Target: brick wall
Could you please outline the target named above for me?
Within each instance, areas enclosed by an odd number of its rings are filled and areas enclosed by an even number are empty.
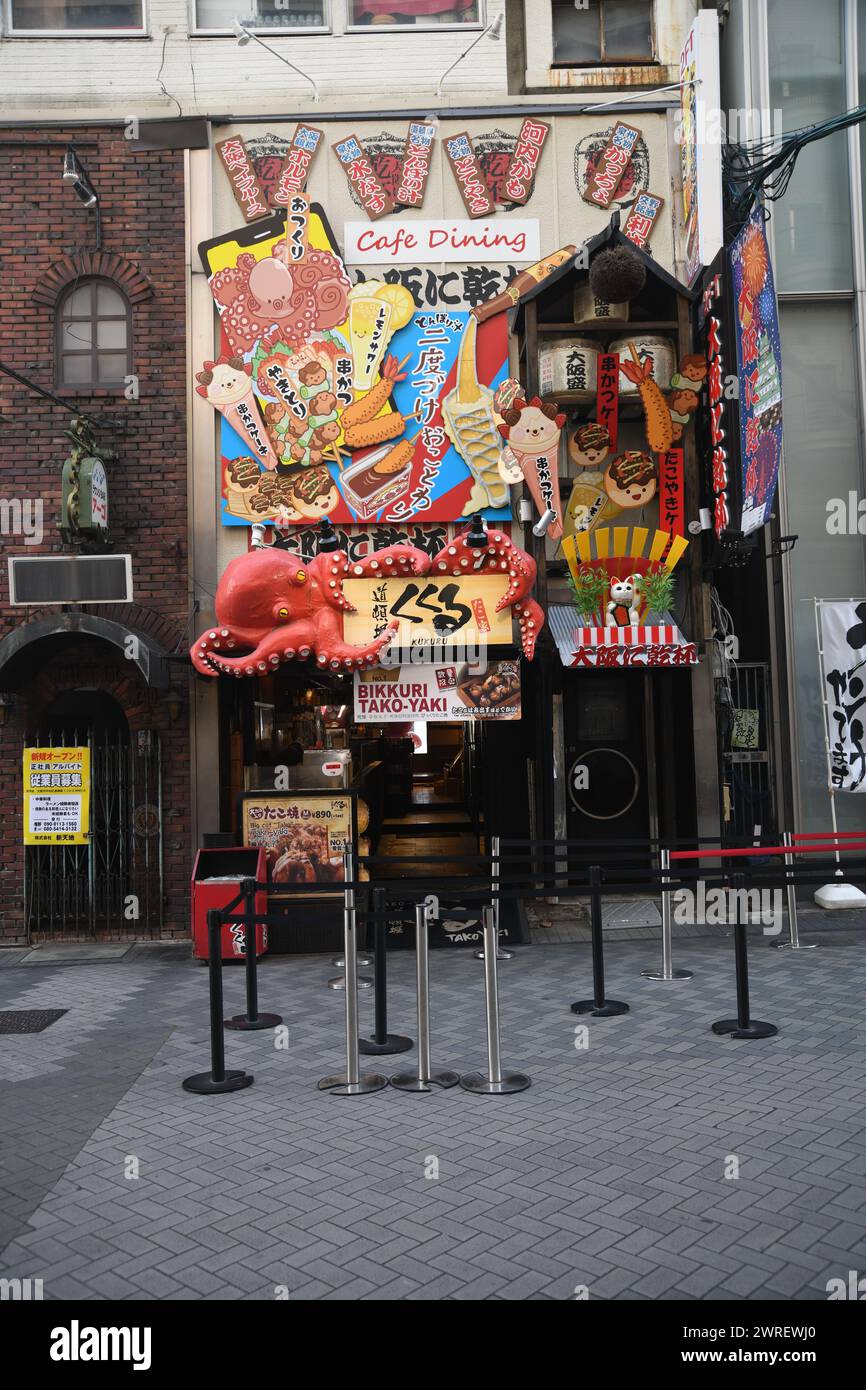
[[[188,624],[184,206],[184,156],[178,152],[132,153],[121,132],[95,127],[75,130],[75,146],[101,201],[105,256],[100,262],[85,259],[94,249],[94,219],[60,178],[64,143],[73,133],[56,128],[18,132],[0,127],[0,184],[5,190],[0,243],[0,358],[42,387],[55,391],[55,332],[51,269],[69,259],[133,286],[133,370],[139,379],[139,401],[126,401],[122,387],[60,395],[100,422],[96,439],[119,452],[119,462],[108,467],[110,524],[115,549],[133,556],[134,609],[100,610],[117,621],[148,629],[167,650],[184,649]],[[0,838],[0,941],[21,940],[24,914],[21,818],[21,750],[46,708],[60,691],[85,684],[74,666],[96,661],[102,674],[95,682],[122,706],[132,732],[148,726],[159,731],[163,742],[165,931],[186,928],[190,847],[189,808],[188,671],[184,663],[171,663],[172,683],[185,699],[181,719],[172,725],[166,708],[119,649],[89,639],[57,637],[19,659],[12,714],[0,733],[0,797],[4,809]],[[67,412],[0,374],[0,499],[42,502],[44,534],[40,544],[24,545],[21,535],[0,534],[3,562],[8,555],[76,553],[59,535],[62,465],[69,451]],[[49,610],[10,607],[6,566],[0,566],[0,639]]]

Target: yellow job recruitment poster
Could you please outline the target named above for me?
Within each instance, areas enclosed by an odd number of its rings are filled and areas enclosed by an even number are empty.
[[[85,747],[29,747],[24,750],[23,782],[24,792],[24,844],[29,845],[52,844],[84,844],[88,841],[90,790],[90,750]]]

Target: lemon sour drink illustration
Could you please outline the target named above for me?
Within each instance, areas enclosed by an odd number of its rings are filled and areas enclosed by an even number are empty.
[[[389,285],[373,281],[357,285],[349,294],[348,341],[353,364],[353,384],[356,394],[370,390],[376,380],[385,352],[393,334],[408,323],[414,309],[414,302],[410,293],[401,286]]]

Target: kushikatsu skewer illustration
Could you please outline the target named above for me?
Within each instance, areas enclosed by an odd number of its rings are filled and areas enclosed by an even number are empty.
[[[478,321],[470,315],[465,328],[458,355],[456,387],[441,402],[441,411],[445,429],[454,446],[466,464],[475,482],[486,493],[487,505],[498,508],[507,504],[509,499],[508,485],[499,474],[498,467],[502,443],[495,418],[493,391],[481,384],[478,377],[476,355]]]

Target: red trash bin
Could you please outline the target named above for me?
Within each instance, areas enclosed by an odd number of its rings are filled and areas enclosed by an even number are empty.
[[[228,849],[200,849],[196,856],[191,883],[191,929],[194,959],[208,960],[207,912],[211,909],[224,907],[236,897],[243,879],[252,878],[258,883],[266,882],[267,862],[265,848],[235,847]],[[244,926],[242,922],[224,924],[222,931],[222,960],[243,960],[245,956]],[[256,924],[256,958],[266,953],[268,947],[267,928],[265,924]],[[255,896],[256,914],[264,914],[267,910],[267,891],[258,891]],[[232,916],[243,914],[244,907],[242,902],[232,911]]]

